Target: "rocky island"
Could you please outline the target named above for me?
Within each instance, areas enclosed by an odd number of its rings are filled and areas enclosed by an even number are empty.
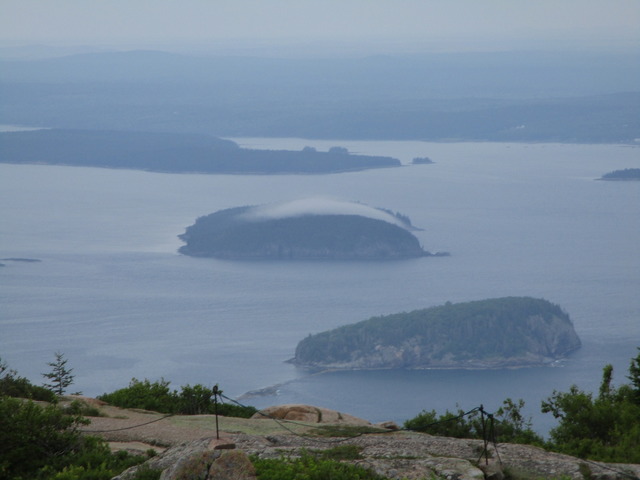
[[[422,248],[418,240],[409,230],[415,230],[406,216],[356,203],[322,199],[305,199],[272,206],[248,206],[225,209],[197,219],[194,225],[188,227],[185,233],[178,236],[187,244],[180,248],[180,253],[192,256],[239,260],[388,260],[414,258],[433,255]]]
[[[640,181],[640,168],[627,168],[625,169],[612,171],[607,173],[602,176],[599,180],[618,181]]]
[[[526,297],[507,297],[454,304],[449,303],[436,307],[377,317],[310,336],[299,342],[292,362],[299,366],[320,369],[465,368],[496,368],[530,366],[548,364],[567,355],[580,347],[581,343],[567,314],[560,307],[545,300]]]

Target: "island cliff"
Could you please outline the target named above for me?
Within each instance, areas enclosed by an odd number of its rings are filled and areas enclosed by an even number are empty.
[[[298,344],[293,362],[300,366],[324,369],[454,368],[492,368],[526,366],[547,364],[566,355],[580,347],[580,342],[569,317],[560,307],[545,300],[526,297],[501,298],[446,305],[409,312],[371,318],[364,321],[307,337]]]
[[[188,227],[185,233],[179,236],[186,244],[178,251],[186,255],[239,260],[271,259],[276,260],[370,260],[414,258],[431,255],[422,248],[417,238],[408,230],[411,226],[403,215],[395,216],[386,211],[357,204],[344,204],[348,206],[357,205],[357,209],[339,213],[331,209],[321,209],[323,213],[316,211],[298,211],[294,214],[278,215],[267,214],[259,207],[239,207],[223,210],[197,219],[194,225]],[[376,215],[380,218],[351,213],[359,209]]]

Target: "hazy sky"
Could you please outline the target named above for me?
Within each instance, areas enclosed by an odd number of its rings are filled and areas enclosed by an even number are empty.
[[[256,46],[275,43],[303,47],[309,44],[370,44],[372,49],[412,48],[416,49],[457,50],[566,47],[575,48],[638,47],[640,43],[640,0],[0,0],[0,44],[4,46],[32,44],[115,46],[134,48],[150,48],[166,46],[197,45],[215,48],[226,45]]]

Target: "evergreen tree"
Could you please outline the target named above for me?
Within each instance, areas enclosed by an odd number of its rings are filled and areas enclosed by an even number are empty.
[[[61,352],[55,352],[55,361],[47,363],[52,368],[51,372],[41,374],[51,382],[49,383],[43,383],[44,387],[54,392],[56,395],[61,396],[65,393],[68,387],[73,384],[74,375],[70,373],[74,370],[66,368],[67,360]]]

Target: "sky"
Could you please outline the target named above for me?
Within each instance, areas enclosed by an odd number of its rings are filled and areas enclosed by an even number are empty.
[[[185,48],[221,49],[264,48],[275,46],[304,49],[313,46],[347,50],[357,46],[381,51],[399,49],[459,51],[480,50],[576,48],[624,48],[640,46],[640,0],[0,0],[0,47],[41,44],[60,46],[82,45],[97,47],[174,49]]]

